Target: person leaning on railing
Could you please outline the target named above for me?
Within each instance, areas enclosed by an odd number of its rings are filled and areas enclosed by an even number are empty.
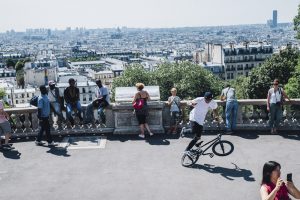
[[[277,79],[275,79],[273,83],[273,88],[272,88],[268,91],[267,100],[267,109],[270,114],[269,125],[271,129],[271,134],[275,134],[277,133],[277,129],[279,125],[279,123],[282,117],[282,112],[283,100],[284,102],[286,98],[287,99],[290,101],[291,101],[289,97],[286,94],[284,90],[280,87],[279,86],[279,80]]]
[[[265,163],[263,167],[263,175],[260,192],[262,200],[289,200],[289,194],[295,198],[300,200],[300,192],[293,183],[294,182],[288,181],[284,181],[280,178],[281,174],[281,168],[280,164],[274,161],[270,161],[266,163]]]

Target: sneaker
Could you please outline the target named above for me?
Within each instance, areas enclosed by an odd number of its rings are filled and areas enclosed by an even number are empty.
[[[46,143],[44,143],[40,141],[35,141],[35,144],[38,146],[42,146]]]
[[[151,136],[155,135],[151,132],[148,134]]]
[[[3,144],[2,147],[3,150],[11,150],[15,149],[15,148],[8,144]]]
[[[145,138],[145,135],[141,134],[137,135],[141,138]]]
[[[53,147],[58,146],[58,144],[53,141],[50,143],[48,143],[48,146]]]

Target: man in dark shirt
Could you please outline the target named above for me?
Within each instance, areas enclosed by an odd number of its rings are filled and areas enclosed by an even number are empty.
[[[74,120],[72,116],[72,113],[73,109],[77,109],[77,113],[76,113],[80,120],[81,122],[82,120],[81,113],[82,111],[80,101],[80,97],[79,90],[75,85],[75,80],[72,78],[70,78],[69,81],[69,87],[66,88],[64,92],[64,98],[66,102],[66,110],[67,118],[71,123],[72,127],[74,124]]]

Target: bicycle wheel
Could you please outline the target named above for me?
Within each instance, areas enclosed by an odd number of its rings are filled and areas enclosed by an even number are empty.
[[[232,143],[228,141],[224,140],[222,140],[218,142],[213,145],[212,150],[215,155],[220,156],[226,156],[232,153],[234,149],[234,147]]]
[[[200,156],[200,155],[195,152],[191,152],[191,154],[184,153],[184,155],[182,157],[181,162],[182,166],[187,167],[189,167],[195,164],[198,160]]]

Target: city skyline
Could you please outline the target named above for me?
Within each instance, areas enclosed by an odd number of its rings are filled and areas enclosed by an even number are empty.
[[[3,9],[1,13],[0,32],[2,32],[13,29],[17,31],[24,31],[28,28],[36,28],[65,29],[66,27],[105,28],[110,28],[126,26],[132,28],[162,28],[185,27],[216,26],[220,26],[250,24],[264,24],[272,15],[272,10],[278,10],[278,23],[287,22],[292,22],[293,18],[297,13],[298,5],[300,1],[296,0],[292,0],[285,2],[278,0],[265,0],[263,1],[255,0],[244,2],[240,0],[232,0],[224,1],[220,0],[204,1],[188,0],[183,2],[178,0],[166,0],[162,1],[156,0],[149,1],[139,0],[132,0],[122,1],[118,0],[106,1],[87,0],[74,3],[73,1],[67,0],[62,1],[56,0],[51,1],[26,0],[28,1],[14,0],[2,2]]]

